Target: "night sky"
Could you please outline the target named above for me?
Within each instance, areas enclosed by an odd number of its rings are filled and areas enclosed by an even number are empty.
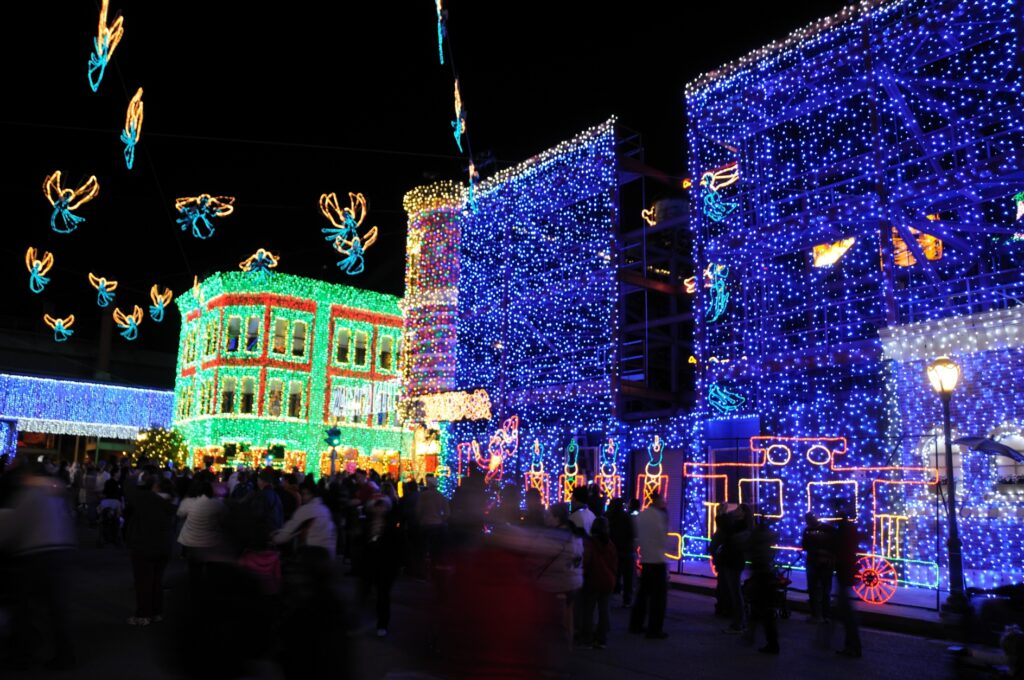
[[[71,0],[58,3],[28,2],[5,7],[9,46],[0,123],[3,144],[0,189],[6,224],[1,285],[9,303],[0,314],[0,329],[38,334],[38,343],[53,342],[41,314],[76,315],[74,343],[95,343],[104,310],[97,307],[87,271],[120,281],[116,302],[127,311],[134,303],[146,308],[152,283],[182,291],[198,276],[236,267],[260,246],[281,256],[278,270],[401,295],[406,217],[400,199],[409,188],[440,179],[465,179],[466,157],[458,153],[450,128],[453,113],[452,58],[457,66],[474,157],[492,156],[494,163],[480,169],[483,180],[615,114],[623,125],[642,134],[648,163],[677,177],[686,174],[682,88],[691,78],[842,8],[845,2],[689,3],[642,0],[624,3],[562,2],[538,3],[450,2],[445,66],[438,65],[435,3],[425,0],[318,3],[167,2],[111,0],[110,19],[123,12],[125,32],[97,94],[88,88],[87,63],[97,25],[99,2]],[[378,225],[381,237],[368,253],[365,274],[349,278],[334,266],[339,257],[320,234],[325,221],[316,205],[320,193],[363,191],[370,207],[364,227]],[[41,190],[44,176],[57,169],[75,185],[95,173],[101,185],[100,195],[77,212],[87,220],[72,235],[55,234],[49,227],[50,208]],[[219,222],[213,238],[198,241],[175,224],[174,198],[202,193],[237,196],[235,214]],[[119,136],[128,102],[138,86],[144,87],[145,120],[133,171],[125,168]],[[179,316],[173,311],[161,326],[145,319],[134,347],[176,354]],[[23,255],[29,245],[55,254],[50,285],[41,296],[30,293]],[[114,353],[129,343],[114,335]]]

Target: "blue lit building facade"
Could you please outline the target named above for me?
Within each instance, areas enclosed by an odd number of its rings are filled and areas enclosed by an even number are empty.
[[[858,4],[696,80],[686,90],[693,232],[697,281],[694,312],[700,402],[687,471],[684,551],[696,560],[705,559],[710,514],[727,501],[747,500],[775,524],[782,546],[797,546],[805,511],[825,516],[850,508],[860,522],[865,559],[890,565],[897,585],[944,586],[946,521],[935,500],[945,472],[936,468],[936,434],[941,432],[941,403],[928,387],[923,365],[946,352],[963,365],[963,389],[953,396],[953,427],[961,435],[990,435],[1010,441],[1024,425],[1024,362],[1017,330],[1024,298],[1023,243],[1014,231],[1024,187],[1024,109],[1021,105],[1023,24],[1018,1],[968,0],[954,3],[871,1]],[[1022,471],[978,453],[963,452],[960,494],[968,586],[1024,579],[1024,486],[1014,483]]]
[[[547,475],[553,501],[566,464],[578,459],[579,479],[599,472],[598,446],[619,432],[615,415],[618,282],[616,277],[617,177],[614,121],[609,121],[475,186],[472,208],[465,192],[446,185],[419,188],[405,198],[410,220],[406,305],[406,391],[411,395],[487,391],[490,412],[454,413],[439,422],[441,475],[488,474],[491,482],[499,482],[492,456],[501,456],[500,484],[522,484],[529,469]],[[574,438],[581,451],[570,448]]]

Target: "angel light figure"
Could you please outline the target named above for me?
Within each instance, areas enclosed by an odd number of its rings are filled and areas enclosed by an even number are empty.
[[[205,239],[213,235],[214,228],[211,222],[211,218],[225,217],[233,213],[235,197],[223,196],[214,197],[208,194],[202,194],[195,197],[185,197],[176,199],[175,208],[183,215],[176,220],[183,232],[190,224],[194,238]]]
[[[339,235],[335,240],[334,248],[340,254],[344,256],[337,264],[340,269],[349,275],[357,275],[363,272],[365,267],[364,253],[366,249],[375,243],[377,236],[377,228],[375,225],[362,239],[357,236],[345,241]]]
[[[474,213],[478,212],[478,208],[476,200],[476,187],[479,181],[479,174],[472,160],[471,160],[468,167],[469,181],[468,186],[467,201],[468,209]]]
[[[44,195],[53,207],[50,222],[51,228],[58,233],[72,233],[85,219],[72,213],[81,205],[91,200],[98,194],[99,186],[96,176],[92,176],[82,185],[74,190],[61,186],[61,171],[57,170],[52,174],[45,177],[43,185]],[[59,216],[61,225],[56,224]]]
[[[114,292],[118,285],[118,281],[108,280],[103,277],[97,277],[90,272],[88,275],[89,282],[97,291],[97,305],[102,308],[107,307],[114,299],[116,294]]]
[[[463,107],[460,92],[458,79],[455,79],[454,93],[455,119],[451,123],[453,130],[453,135],[457,144],[460,153],[463,152],[462,143],[462,136],[466,130],[466,113]]]
[[[127,110],[125,126],[119,139],[125,144],[124,155],[127,167],[132,170],[135,154],[135,147],[140,139],[143,119],[143,103],[141,99],[144,90],[140,87],[130,102]]]
[[[739,178],[739,172],[738,163],[734,162],[725,166],[704,173],[699,184],[704,188],[703,203],[703,212],[713,221],[720,222],[731,213],[739,207],[739,203],[734,201],[724,202],[719,194],[720,190],[737,182]]]
[[[331,223],[333,227],[322,228],[322,233],[326,234],[325,240],[334,241],[339,237],[344,240],[348,240],[358,236],[358,229],[364,220],[367,211],[365,197],[360,193],[349,192],[350,206],[341,209],[336,193],[332,192],[328,194],[322,194],[319,200],[319,205],[321,212]]]
[[[143,317],[143,309],[136,304],[131,315],[125,315],[119,308],[115,308],[113,312],[113,318],[115,322],[123,331],[119,334],[127,340],[132,341],[136,339],[138,335],[138,325],[141,324]]]
[[[88,69],[88,77],[90,86],[93,92],[97,92],[104,75],[106,67],[123,35],[123,17],[118,15],[108,27],[107,18],[109,0],[102,0],[99,16],[97,36],[94,40],[94,52],[90,55]]]
[[[31,291],[38,294],[43,292],[45,285],[49,283],[49,278],[44,276],[51,268],[54,260],[53,255],[49,252],[44,252],[42,258],[38,258],[36,249],[33,247],[29,247],[26,253],[25,260],[26,266],[30,274],[29,286]]]
[[[57,342],[64,342],[73,335],[74,331],[69,328],[74,324],[75,318],[73,314],[62,319],[53,317],[45,313],[43,316],[44,323],[54,331],[54,340]]]
[[[436,0],[437,22],[437,31],[439,54],[440,65],[444,65],[444,58],[443,41],[446,34],[446,29],[447,11],[443,9],[442,0]]]
[[[270,252],[260,247],[255,253],[245,260],[239,263],[239,266],[242,271],[251,273],[257,275],[261,280],[266,281],[272,273],[270,270],[277,267],[279,259]]]
[[[708,403],[720,413],[727,414],[736,411],[747,400],[743,396],[713,382],[708,389]]]
[[[159,286],[155,284],[151,287],[150,296],[153,303],[149,308],[150,315],[152,320],[157,323],[162,322],[165,312],[165,307],[171,300],[173,295],[172,290],[168,288],[162,293],[159,292]]]

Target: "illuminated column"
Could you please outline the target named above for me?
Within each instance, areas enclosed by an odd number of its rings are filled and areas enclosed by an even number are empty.
[[[459,268],[460,219],[463,189],[458,183],[441,182],[412,190],[405,195],[403,204],[408,216],[405,311],[403,381],[406,394],[412,396],[448,391],[454,388]]]

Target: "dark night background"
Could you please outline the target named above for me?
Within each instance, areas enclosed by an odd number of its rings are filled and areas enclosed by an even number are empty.
[[[429,0],[352,3],[169,3],[111,0],[109,19],[123,12],[125,32],[97,94],[90,91],[86,74],[100,3],[87,0],[66,1],[17,3],[7,8],[6,27],[11,38],[0,124],[3,146],[0,192],[6,221],[2,286],[8,302],[0,313],[0,370],[94,377],[101,330],[112,309],[99,309],[85,275],[90,271],[120,282],[115,303],[125,310],[150,304],[148,292],[153,282],[182,293],[195,276],[231,269],[261,246],[282,257],[277,270],[402,295],[406,215],[400,201],[409,188],[440,179],[465,179],[466,157],[459,155],[450,131],[453,108],[451,56],[457,66],[474,156],[490,153],[496,162],[480,171],[483,179],[616,114],[623,125],[642,134],[648,163],[677,177],[686,173],[683,85],[694,77],[844,7],[843,1],[703,4],[642,0],[626,3],[561,2],[521,4],[450,0],[445,66],[438,65],[435,6]],[[339,257],[322,237],[317,198],[327,192],[363,191],[370,205],[365,226],[378,225],[381,238],[368,252],[365,274],[349,278],[334,266]],[[137,342],[126,342],[113,331],[111,363],[103,378],[170,388],[180,319],[171,309],[162,325],[144,320]],[[100,195],[77,212],[87,220],[70,236],[49,229],[50,207],[40,190],[45,176],[58,168],[73,187],[95,173],[101,185]],[[198,241],[175,225],[174,198],[205,193],[237,196],[235,214],[218,222],[213,238]],[[146,117],[133,171],[125,169],[119,137],[128,100],[141,85]],[[50,284],[41,296],[30,293],[23,255],[29,245],[55,254]],[[41,315],[76,316],[73,339],[57,347]]]

